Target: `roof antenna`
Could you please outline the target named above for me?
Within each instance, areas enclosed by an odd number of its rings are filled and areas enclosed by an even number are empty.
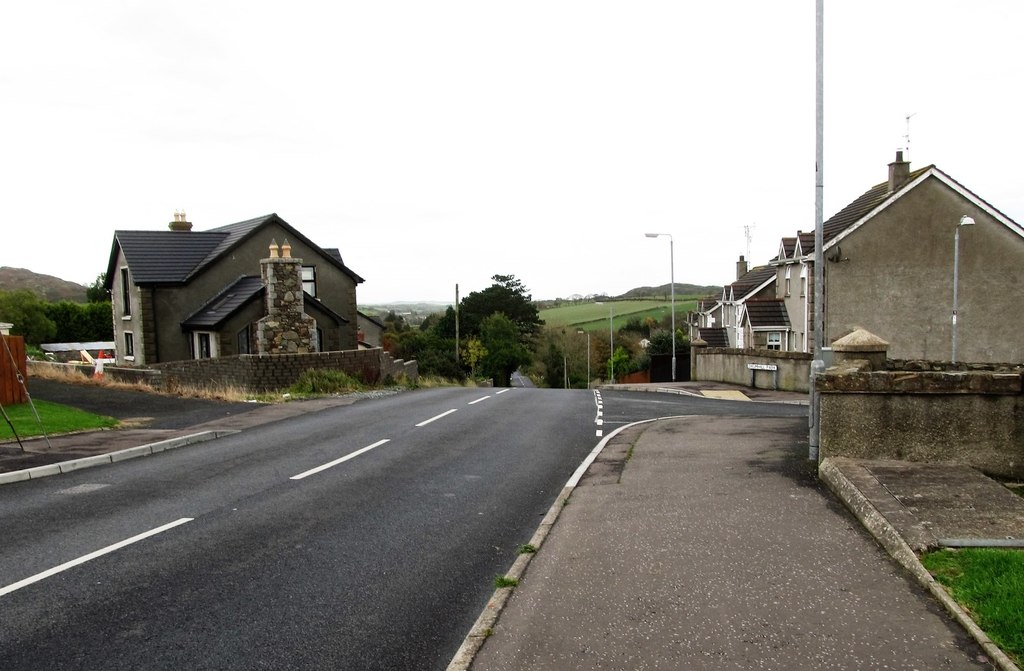
[[[905,148],[906,161],[909,162],[910,160],[910,119],[916,115],[916,111],[915,113],[909,113],[905,115],[906,131],[905,135],[903,136],[905,141]]]
[[[745,258],[749,260],[751,257],[751,252],[752,230],[756,228],[756,224],[752,224],[743,226],[745,239],[746,243],[746,254]]]

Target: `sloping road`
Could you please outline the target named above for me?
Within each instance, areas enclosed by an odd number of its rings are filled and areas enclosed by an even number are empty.
[[[447,389],[398,395],[292,419],[192,449],[0,488],[0,669],[218,669],[291,668],[442,669],[491,592],[491,579],[511,565],[517,544],[527,541],[562,485],[594,443],[595,397],[585,391]]]

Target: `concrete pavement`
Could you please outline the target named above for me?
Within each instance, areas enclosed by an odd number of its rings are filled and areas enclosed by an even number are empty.
[[[563,505],[552,510],[539,552],[513,570],[522,579],[516,587],[499,590],[449,669],[497,670],[508,669],[917,669],[1016,668],[974,627],[980,643],[968,633],[969,617],[959,624],[955,607],[922,569],[915,574],[913,551],[894,562],[866,530],[900,541],[914,529],[941,528],[944,536],[970,535],[980,530],[968,515],[946,514],[962,485],[977,493],[975,502],[999,500],[1000,534],[1024,536],[1024,526],[1013,522],[1024,501],[968,468],[945,469],[942,488],[933,487],[936,471],[905,464],[901,476],[885,473],[885,487],[858,462],[832,464],[819,478],[806,459],[806,420],[688,417],[636,424],[607,441],[604,461],[629,458],[623,470],[596,462]],[[900,482],[899,494],[917,506],[894,506],[895,497],[885,488]],[[847,497],[856,517],[830,495],[826,483]],[[867,491],[844,486],[851,476]],[[894,526],[877,508],[898,519]]]

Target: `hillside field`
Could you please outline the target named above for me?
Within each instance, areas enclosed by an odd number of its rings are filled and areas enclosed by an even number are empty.
[[[659,322],[671,313],[671,300],[627,300],[606,302],[602,304],[590,303],[583,303],[541,310],[539,317],[544,320],[547,327],[558,328],[575,328],[587,331],[600,331],[609,329],[609,308],[612,315],[613,328],[617,330],[634,317],[643,320],[649,316]],[[677,330],[684,326],[687,312],[695,309],[698,296],[677,296],[675,308]]]

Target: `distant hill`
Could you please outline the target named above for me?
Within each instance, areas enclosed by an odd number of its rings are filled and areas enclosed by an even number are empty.
[[[48,275],[35,273],[30,270],[3,266],[0,270],[0,290],[12,291],[25,289],[31,291],[44,300],[51,302],[65,300],[82,303],[86,302],[86,286]]]
[[[670,296],[671,290],[671,285],[667,283],[663,285],[655,287],[641,287],[635,288],[615,298],[622,299],[661,298]],[[682,296],[697,296],[702,297],[714,294],[720,294],[722,290],[722,286],[700,286],[698,285],[675,283],[675,293],[677,297]]]

